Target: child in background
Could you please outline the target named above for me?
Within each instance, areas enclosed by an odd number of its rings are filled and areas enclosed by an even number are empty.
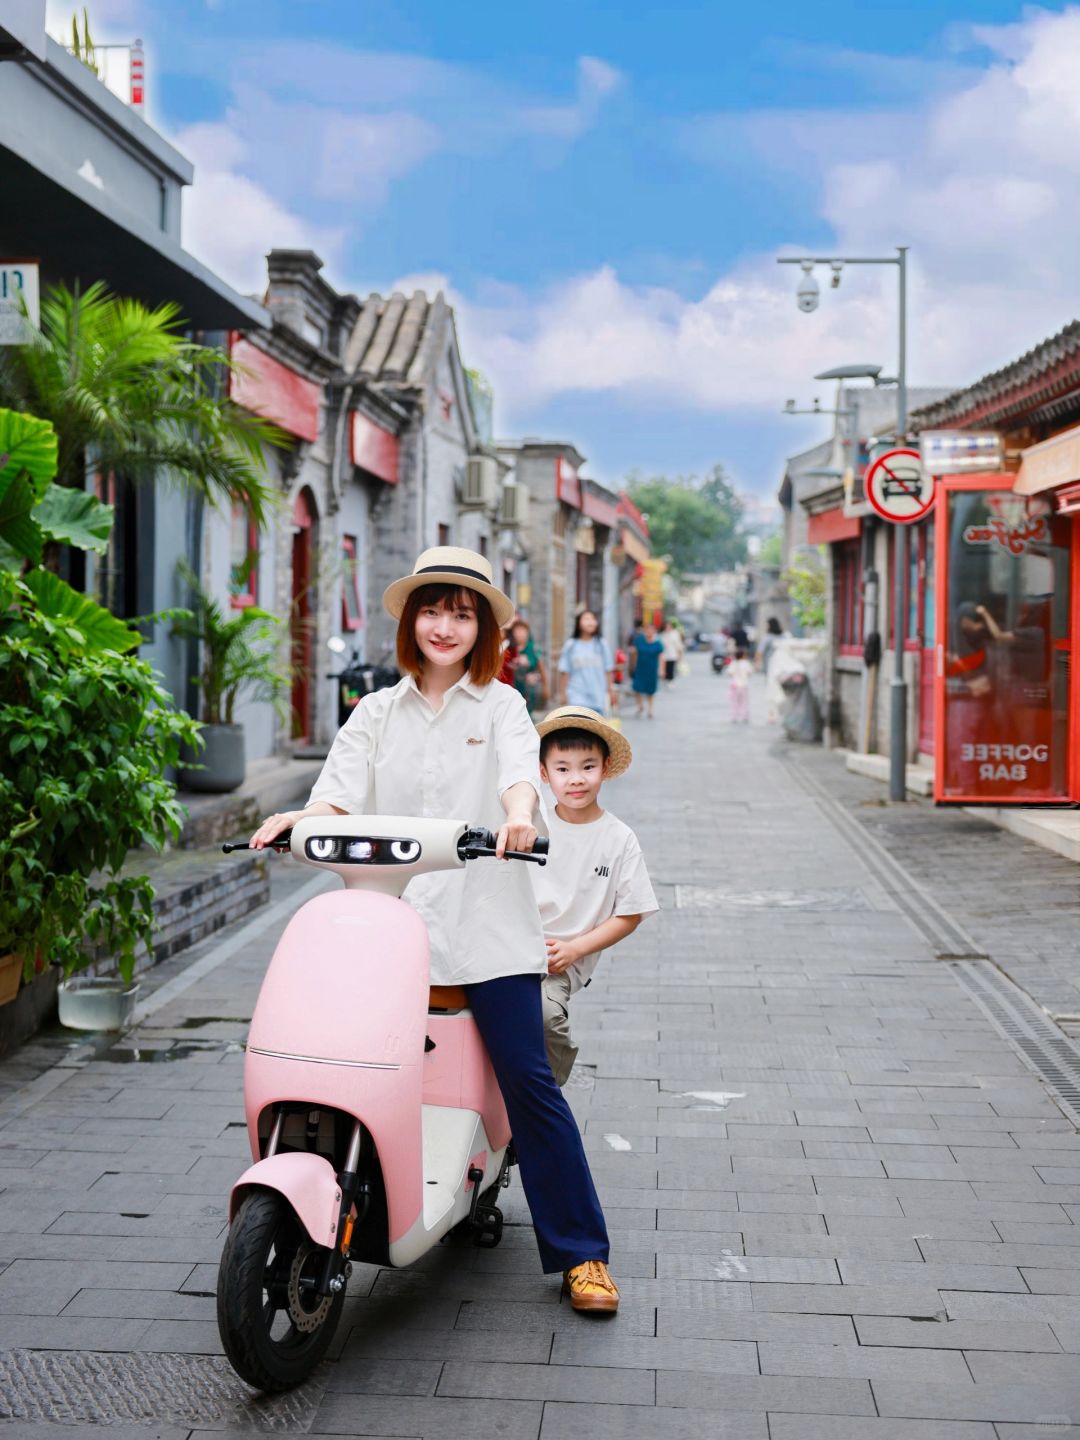
[[[749,684],[753,671],[753,667],[744,648],[738,647],[735,652],[735,656],[727,669],[729,684],[730,719],[732,723],[749,723]]]
[[[631,748],[625,737],[589,708],[568,706],[551,712],[537,727],[541,737],[541,779],[551,788],[557,803],[549,822],[551,853],[547,865],[531,871],[546,941],[549,973],[542,982],[546,1048],[553,1075],[560,1086],[568,1079],[578,1052],[571,1039],[568,1011],[570,997],[590,981],[601,951],[630,935],[642,920],[658,908],[635,833],[598,804],[602,781],[623,774],[632,761]]]

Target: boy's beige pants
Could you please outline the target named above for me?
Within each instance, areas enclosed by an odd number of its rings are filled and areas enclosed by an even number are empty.
[[[569,976],[564,974],[543,976],[542,991],[545,1041],[548,1059],[557,1085],[564,1086],[570,1074],[579,1051],[572,1041],[568,1012],[571,984]]]

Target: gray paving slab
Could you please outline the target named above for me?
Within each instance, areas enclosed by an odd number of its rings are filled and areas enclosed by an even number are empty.
[[[764,725],[718,743],[700,717],[717,692],[703,666],[662,698],[654,725],[626,725],[636,752],[633,789],[611,791],[613,808],[639,832],[665,908],[605,960],[595,983],[573,1003],[582,1064],[568,1095],[584,1134],[610,1224],[624,1307],[613,1325],[586,1321],[569,1310],[556,1277],[541,1277],[518,1185],[506,1195],[507,1240],[492,1253],[445,1246],[407,1273],[357,1269],[339,1336],[300,1433],[452,1439],[459,1435],[766,1440],[991,1440],[996,1427],[1037,1423],[1004,1394],[1042,1388],[1048,1414],[1070,1413],[1069,1364],[1080,1346],[1080,1137],[910,924],[801,781],[790,754]],[[95,1356],[196,1375],[222,1375],[212,1296],[229,1184],[245,1163],[239,1042],[274,938],[270,934],[179,996],[138,1035],[65,1075],[52,1093],[14,1115],[3,1103],[49,1054],[0,1073],[0,1346],[29,1346],[79,1362]],[[951,834],[949,816],[918,807],[866,809],[875,837],[910,859],[910,817]],[[194,1436],[250,1428],[250,1416],[206,1401],[183,1413]],[[191,1017],[209,1020],[204,1050],[166,1065],[133,1058],[177,1045]],[[827,768],[843,804],[860,808],[835,757],[800,751],[795,763]],[[1007,915],[997,915],[1002,965],[1026,964]],[[739,822],[720,829],[702,796],[721,787]],[[946,843],[944,861],[969,878],[962,850]],[[812,907],[793,911],[781,896],[812,891]],[[1024,844],[997,831],[1001,853],[1019,856]],[[989,948],[993,929],[986,908],[979,921]],[[874,1406],[882,1386],[894,1409]]]

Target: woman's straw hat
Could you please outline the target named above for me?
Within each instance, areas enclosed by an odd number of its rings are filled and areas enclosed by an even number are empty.
[[[541,738],[559,730],[585,730],[598,736],[607,744],[609,755],[609,766],[606,778],[614,778],[624,773],[632,763],[632,749],[625,736],[611,726],[603,717],[593,710],[582,706],[568,705],[551,711],[536,727]]]
[[[487,558],[468,549],[438,545],[420,554],[412,573],[393,582],[385,591],[383,597],[384,607],[393,618],[399,619],[411,591],[430,584],[449,584],[476,591],[488,600],[500,629],[514,617],[515,607],[509,597],[495,587],[491,565]]]

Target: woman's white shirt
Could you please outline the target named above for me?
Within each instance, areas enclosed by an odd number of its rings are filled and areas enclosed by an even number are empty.
[[[436,712],[409,675],[394,687],[363,697],[339,733],[307,803],[326,802],[350,813],[377,813],[458,819],[497,830],[506,818],[499,800],[515,783],[528,782],[540,797],[539,738],[518,690],[496,681],[481,687],[466,676],[448,690]],[[524,863],[481,858],[458,870],[419,876],[408,883],[404,897],[426,921],[431,949],[432,984],[470,984],[512,974],[546,973],[547,961],[538,908]],[[546,830],[542,805],[536,823],[542,834]]]
[[[659,637],[663,646],[663,656],[666,661],[678,661],[684,653],[684,644],[680,633],[677,629],[663,630]]]

